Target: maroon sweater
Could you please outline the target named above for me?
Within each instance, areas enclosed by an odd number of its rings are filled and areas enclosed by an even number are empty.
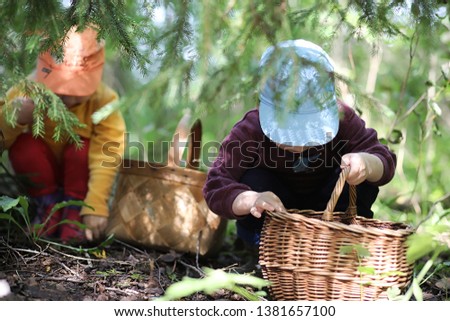
[[[254,109],[246,113],[243,119],[237,123],[222,143],[218,156],[208,172],[208,177],[203,189],[203,194],[210,209],[218,215],[228,218],[236,218],[232,210],[233,200],[242,192],[252,190],[246,185],[239,182],[245,171],[253,168],[263,168],[275,172],[283,183],[296,193],[303,194],[313,193],[320,188],[335,169],[340,166],[341,157],[348,153],[366,152],[379,157],[384,167],[384,173],[380,180],[371,184],[378,186],[386,184],[393,178],[396,165],[396,156],[384,145],[378,141],[376,130],[365,127],[365,123],[349,106],[341,105],[341,118],[337,135],[332,141],[324,145],[310,148],[302,153],[294,153],[278,148],[263,132],[260,125],[258,109]],[[308,170],[296,172],[293,169],[300,156],[311,160],[308,165]]]

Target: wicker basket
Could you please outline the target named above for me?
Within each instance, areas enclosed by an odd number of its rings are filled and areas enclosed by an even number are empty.
[[[260,250],[260,262],[264,278],[271,282],[270,293],[274,300],[372,300],[387,299],[386,289],[396,286],[402,290],[409,284],[414,267],[406,261],[406,239],[414,230],[401,223],[383,221],[356,216],[356,186],[350,186],[350,203],[346,212],[333,212],[346,180],[348,169],[344,169],[340,175],[325,211],[319,212],[308,210],[290,210],[286,212],[268,212],[261,235]],[[369,254],[365,258],[362,252]]]
[[[191,117],[188,113],[180,121],[172,140],[172,146],[169,151],[167,164],[140,161],[125,159],[119,171],[115,196],[113,200],[110,219],[107,230],[108,234],[113,234],[118,239],[141,246],[163,250],[173,250],[179,252],[204,255],[215,254],[221,246],[226,230],[227,221],[209,210],[202,193],[202,189],[206,179],[206,173],[199,169],[199,165],[202,129],[200,120],[196,120],[191,127]],[[177,151],[187,149],[186,167],[181,166],[184,151]]]

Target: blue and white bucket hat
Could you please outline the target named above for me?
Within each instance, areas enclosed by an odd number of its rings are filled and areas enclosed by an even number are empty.
[[[326,144],[336,136],[339,126],[338,104],[336,99],[333,72],[334,68],[330,57],[322,48],[308,41],[299,39],[286,41],[270,47],[263,53],[260,63],[262,82],[259,95],[260,101],[259,110],[260,124],[265,135],[277,143],[289,146],[314,146]]]

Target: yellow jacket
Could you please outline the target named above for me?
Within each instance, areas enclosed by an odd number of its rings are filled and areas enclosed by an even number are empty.
[[[92,114],[107,104],[119,99],[117,93],[107,86],[103,82],[89,100],[70,109],[86,127],[74,130],[81,136],[90,140],[89,149],[89,178],[87,195],[84,201],[87,205],[92,206],[94,210],[84,206],[81,211],[81,215],[88,215],[109,216],[108,201],[117,172],[122,159],[124,148],[125,123],[120,111],[116,111],[97,124],[93,124]],[[31,132],[31,125],[17,125],[14,127],[10,126],[2,115],[2,110],[0,109],[0,129],[3,131],[5,148],[8,149],[19,135],[24,132]],[[45,133],[43,139],[54,153],[57,159],[60,160],[63,149],[67,141],[55,142],[52,137],[56,123],[47,118],[45,120]],[[12,88],[7,94],[7,98],[11,100],[17,97],[24,96],[16,89]],[[0,108],[4,104],[0,100]]]

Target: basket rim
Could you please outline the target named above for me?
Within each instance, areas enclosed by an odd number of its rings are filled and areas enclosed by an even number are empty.
[[[293,221],[307,223],[314,225],[320,225],[336,230],[342,230],[355,233],[364,234],[370,234],[378,236],[383,236],[406,237],[415,232],[415,228],[404,223],[400,222],[387,221],[359,216],[356,216],[356,219],[363,222],[370,222],[378,224],[390,224],[399,226],[400,228],[395,230],[386,228],[387,229],[372,227],[368,227],[354,224],[348,225],[340,222],[330,221],[325,221],[319,218],[315,218],[306,216],[307,213],[311,214],[320,215],[324,211],[300,210],[291,209],[286,211],[266,211],[267,215],[272,217],[288,221]],[[335,212],[332,214],[337,216],[341,215],[348,215],[343,212]]]

